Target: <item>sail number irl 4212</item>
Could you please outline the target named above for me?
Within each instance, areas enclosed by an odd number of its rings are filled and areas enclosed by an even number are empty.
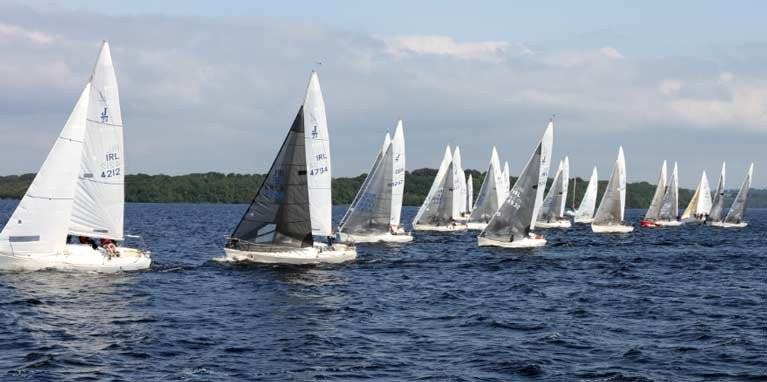
[[[100,173],[101,178],[109,178],[118,176],[121,174],[120,161],[120,155],[116,152],[110,152],[105,154],[105,163],[102,170],[101,175]]]

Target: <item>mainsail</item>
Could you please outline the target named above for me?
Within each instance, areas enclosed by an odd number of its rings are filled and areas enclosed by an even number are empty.
[[[392,200],[393,158],[392,154],[393,150],[390,137],[387,133],[381,150],[378,154],[371,169],[352,203],[340,223],[340,231],[354,234],[365,233],[384,233],[389,232],[392,207]]]
[[[434,222],[446,222],[452,220],[453,177],[452,156],[449,144],[446,149],[439,169],[428,194],[416,215],[413,221],[413,225]],[[449,207],[446,205],[449,199]]]
[[[727,223],[738,224],[743,222],[743,220],[747,204],[747,200],[752,178],[754,165],[751,163],[740,189],[724,221]]]
[[[69,222],[69,234],[123,240],[124,194],[124,177],[125,173],[123,131],[118,86],[108,42],[103,42],[97,61],[92,72],[83,148],[71,215]]]
[[[705,170],[703,172],[700,181],[697,186],[693,196],[682,215],[682,219],[698,218],[703,215],[707,215],[710,211],[712,204],[710,187],[708,181]]]
[[[88,83],[85,87],[59,136],[37,174],[0,234],[0,251],[8,253],[35,254],[47,254],[60,253],[66,245],[66,239],[79,167],[86,127],[86,119],[92,84]]]
[[[482,184],[479,191],[474,208],[469,218],[469,222],[479,222],[486,223],[495,213],[503,202],[506,192],[503,188],[503,175],[499,163],[498,155],[495,147],[493,147],[490,162]]]
[[[621,224],[624,219],[625,205],[626,178],[625,161],[624,153],[622,147],[620,147],[617,159],[612,173],[603,197],[595,216],[593,225],[614,225]]]
[[[726,163],[723,162],[719,180],[717,186],[712,203],[712,207],[709,214],[707,220],[712,221],[722,221],[724,216],[723,215],[725,194],[724,189],[725,185],[726,167]]]
[[[576,211],[574,217],[575,221],[580,221],[592,219],[595,212],[598,187],[598,179],[597,168],[594,167],[587,187],[580,205]]]
[[[546,129],[543,137],[536,147],[531,157],[520,174],[510,192],[508,197],[488,223],[487,227],[481,232],[480,236],[499,241],[514,241],[527,238],[531,229],[533,230],[537,215],[536,205],[538,204],[536,200],[540,198],[538,191],[544,186],[548,176],[548,163],[550,159],[553,136],[553,126],[551,122]]]
[[[542,146],[541,154],[542,152],[539,178],[538,183],[538,187],[536,191],[535,203],[530,230],[535,228],[535,222],[542,204],[544,191],[548,178],[551,161],[551,155],[553,147],[553,133],[554,123],[553,125],[553,118],[548,124],[541,142]],[[506,182],[510,182],[508,167],[506,165],[504,170]]]
[[[649,207],[646,213],[645,218],[647,220],[657,220],[659,215],[661,206],[663,199],[667,183],[667,163],[664,159],[658,179],[656,189]]]
[[[398,120],[394,135],[391,143],[393,160],[393,172],[391,196],[391,208],[390,225],[396,230],[400,225],[403,200],[406,170],[405,142],[403,128],[402,120]]]
[[[306,154],[306,162],[308,175],[307,180],[312,231],[315,236],[329,236],[333,234],[332,226],[331,165],[329,137],[324,100],[321,92],[318,74],[313,70],[312,72],[304,101],[304,125],[307,130],[304,135]]]
[[[666,189],[658,215],[658,220],[665,221],[673,221],[677,219],[679,210],[678,205],[678,167],[675,161],[670,182]]]
[[[452,215],[454,219],[461,218],[466,210],[467,189],[466,182],[466,178],[462,166],[460,147],[456,146],[452,159],[453,167],[453,208]]]
[[[503,194],[503,198],[501,199],[505,200],[508,196],[509,191],[511,187],[510,180],[510,175],[509,164],[507,160],[504,164],[502,176],[503,180],[503,189],[502,187]]]

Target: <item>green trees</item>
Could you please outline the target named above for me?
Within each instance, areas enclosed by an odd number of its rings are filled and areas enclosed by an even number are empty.
[[[264,175],[208,172],[175,176],[136,174],[126,176],[126,201],[131,202],[152,202],[225,203],[249,203],[264,180]],[[423,168],[406,173],[404,204],[417,206],[422,203],[430,188],[438,170]],[[358,176],[335,178],[333,184],[333,204],[350,204],[365,178],[366,173]],[[0,198],[11,199],[21,198],[34,177],[34,173],[22,175],[0,176]],[[628,183],[627,196],[627,208],[647,208],[654,192],[655,186],[646,182]],[[767,207],[767,190],[752,189],[749,195],[749,207]],[[578,177],[575,192],[575,204],[579,204],[588,182]],[[475,198],[479,190],[485,174],[476,170],[466,170],[473,175]],[[680,189],[680,209],[685,207],[692,195],[692,190]],[[599,181],[599,199],[606,188],[606,181]],[[728,191],[728,200],[734,198],[735,191]],[[568,207],[572,205],[572,194],[569,194],[567,203]],[[570,191],[574,181],[570,180]],[[512,184],[516,179],[511,177]]]

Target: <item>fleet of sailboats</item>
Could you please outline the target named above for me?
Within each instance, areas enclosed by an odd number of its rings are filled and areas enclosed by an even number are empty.
[[[117,81],[108,43],[103,43],[92,73],[51,151],[0,235],[0,271],[50,269],[105,272],[133,271],[150,267],[150,252],[120,245],[128,237],[123,228],[125,160],[122,119]],[[357,258],[355,243],[387,242],[404,243],[414,240],[401,222],[406,173],[405,137],[402,120],[398,120],[393,135],[386,134],[370,170],[336,230],[332,224],[330,141],[325,106],[317,72],[312,71],[303,101],[266,176],[251,203],[225,243],[223,256],[216,261],[292,264],[341,263]],[[594,233],[630,233],[635,228],[626,222],[626,163],[623,147],[619,148],[617,158],[597,209],[598,173],[594,166],[579,207],[575,209],[575,178],[570,191],[570,157],[562,159],[548,191],[544,196],[552,157],[554,123],[552,119],[512,187],[507,161],[502,168],[494,146],[475,201],[472,176],[464,171],[460,148],[447,146],[433,183],[411,224],[415,231],[457,232],[479,230],[478,245],[511,248],[543,247],[547,240],[534,229],[571,227],[571,222],[589,224]],[[712,227],[737,228],[748,226],[744,218],[754,167],[752,163],[730,208],[724,213],[726,166],[724,162],[713,196],[704,170],[688,206],[679,217],[679,175],[676,161],[670,176],[663,160],[651,203],[639,225],[645,227],[678,226],[686,222],[704,222]],[[565,212],[568,191],[573,192],[573,210]]]

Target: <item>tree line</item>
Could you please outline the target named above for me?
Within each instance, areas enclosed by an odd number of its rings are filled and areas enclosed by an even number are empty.
[[[125,176],[126,188],[126,202],[168,203],[249,203],[266,176],[262,174],[244,174],[209,172],[173,176],[161,175],[134,174]],[[403,201],[405,205],[418,206],[422,203],[430,188],[438,170],[424,168],[406,172],[405,191]],[[332,194],[334,204],[350,204],[365,178],[366,173],[355,177],[334,178]],[[35,174],[0,176],[0,198],[9,199],[20,199],[33,179]],[[648,208],[656,186],[645,181],[627,184],[627,208]],[[587,180],[578,178],[570,180],[570,188],[567,205],[578,205],[586,189]],[[749,207],[767,207],[767,190],[752,189],[749,195]],[[476,170],[466,170],[467,175],[472,173],[475,196],[479,191],[485,174]],[[684,208],[693,194],[693,190],[679,188],[680,207]],[[599,181],[598,201],[606,188],[607,181]],[[737,190],[728,190],[728,199],[732,199]],[[512,176],[511,185],[517,179]]]

